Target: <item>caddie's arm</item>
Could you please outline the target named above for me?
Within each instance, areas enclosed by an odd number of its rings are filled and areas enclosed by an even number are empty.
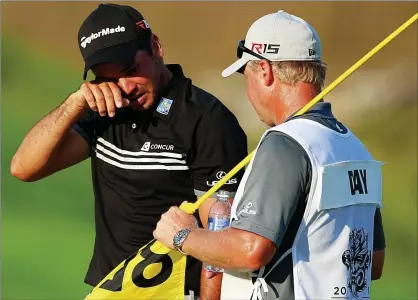
[[[230,228],[215,232],[202,229],[194,229],[187,237],[182,247],[184,252],[210,264],[222,267],[226,269],[235,269],[243,271],[256,270],[268,263],[280,246],[295,212],[304,210],[304,197],[309,189],[309,175],[310,161],[303,149],[287,136],[272,133],[267,136],[260,146],[253,163],[251,172],[246,183],[243,195],[238,205],[237,212],[238,218],[232,221]],[[157,226],[154,236],[169,247],[176,232],[191,225],[187,218],[180,209],[172,207],[169,212],[163,215]]]
[[[383,229],[382,218],[380,209],[377,209],[375,214],[374,223],[373,253],[372,260],[372,280],[376,280],[380,279],[383,273],[383,269],[385,257],[385,248],[386,248],[384,231]]]

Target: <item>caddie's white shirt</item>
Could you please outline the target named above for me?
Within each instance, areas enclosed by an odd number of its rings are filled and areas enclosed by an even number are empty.
[[[314,121],[303,119],[295,119],[275,127],[267,131],[280,131],[295,139],[306,151],[311,161],[313,170],[311,189],[304,217],[292,248],[295,299],[330,299],[336,297],[369,297],[370,293],[369,287],[371,278],[371,259],[373,243],[373,223],[375,208],[381,206],[381,163],[374,160],[364,146],[350,131],[342,135]],[[225,274],[222,286],[222,299],[251,299],[252,284],[238,282],[235,276]],[[236,210],[259,146],[247,169],[234,201],[231,219],[237,219]],[[256,284],[257,290],[253,294],[253,299],[262,298],[267,294],[263,292],[263,279],[259,278]],[[269,276],[261,271],[260,275],[264,277]],[[247,279],[249,274],[239,274]]]

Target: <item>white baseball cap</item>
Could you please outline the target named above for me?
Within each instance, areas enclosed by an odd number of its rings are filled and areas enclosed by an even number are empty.
[[[276,13],[265,15],[254,22],[249,29],[246,36],[245,41],[240,41],[237,51],[238,60],[231,65],[222,72],[222,77],[227,77],[240,70],[247,63],[251,60],[255,60],[266,59],[270,61],[321,61],[322,57],[322,49],[319,37],[314,28],[303,19],[280,10]]]

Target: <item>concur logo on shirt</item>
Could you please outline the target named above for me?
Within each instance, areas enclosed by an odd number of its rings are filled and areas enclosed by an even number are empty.
[[[141,149],[141,151],[146,151],[148,152],[150,150],[162,150],[173,151],[174,149],[174,145],[170,145],[156,144],[151,144],[151,142],[147,142],[145,143],[144,143]]]
[[[80,41],[81,42],[81,46],[82,48],[86,48],[87,44],[92,43],[90,42],[96,39],[107,35],[121,32],[125,32],[125,27],[118,25],[117,27],[113,28],[104,28],[98,32],[96,33],[91,33],[90,36],[86,37],[82,37]]]

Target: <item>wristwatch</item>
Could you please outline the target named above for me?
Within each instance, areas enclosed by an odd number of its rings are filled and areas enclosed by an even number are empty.
[[[187,228],[179,231],[174,235],[173,240],[173,245],[176,250],[185,255],[186,255],[186,253],[182,251],[182,246],[187,237],[192,230],[191,228]]]

